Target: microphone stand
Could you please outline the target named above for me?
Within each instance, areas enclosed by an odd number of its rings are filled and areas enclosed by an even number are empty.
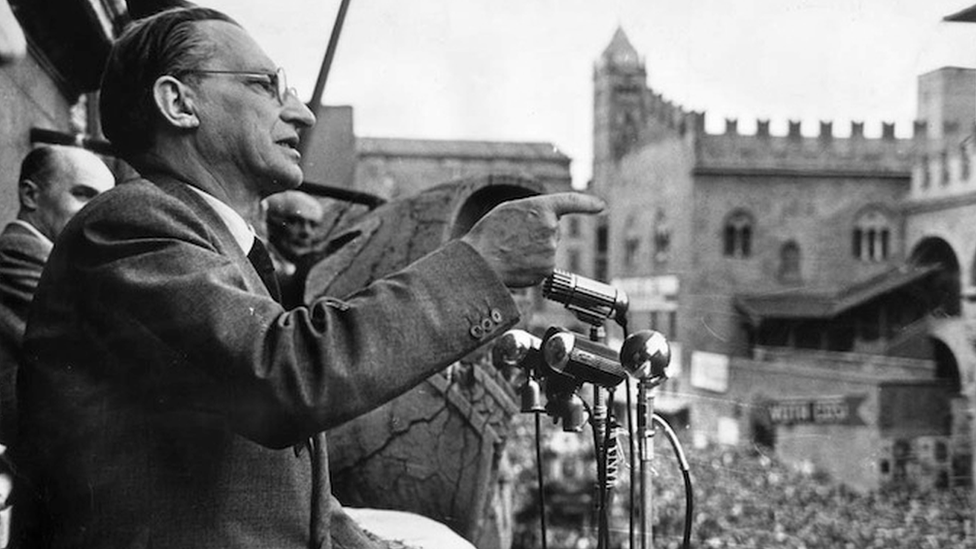
[[[603,394],[601,388],[598,384],[593,383],[593,420],[597,430],[598,440],[602,441],[606,433],[606,428],[607,408],[603,401]],[[602,326],[592,325],[590,328],[590,340],[599,343],[603,343],[605,336],[605,331]]]
[[[654,412],[654,389],[664,381],[664,376],[658,377],[641,379],[639,383],[637,409],[637,420],[640,463],[640,486],[639,493],[641,505],[640,510],[640,549],[653,549],[653,513],[652,464],[654,457],[654,425],[652,419]]]
[[[606,518],[607,493],[606,482],[606,465],[603,461],[602,443],[606,434],[607,407],[603,402],[601,387],[594,382],[592,395],[593,403],[593,414],[592,418],[594,435],[594,448],[597,461],[597,519],[598,523],[597,544],[597,549],[605,549],[604,541],[607,537],[608,522]],[[601,324],[591,324],[589,335],[591,341],[601,343],[605,337],[605,331]]]

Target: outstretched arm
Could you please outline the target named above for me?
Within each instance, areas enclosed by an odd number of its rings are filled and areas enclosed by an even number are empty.
[[[555,255],[558,239],[558,220],[563,215],[576,213],[591,214],[602,212],[605,203],[595,196],[569,192],[538,196],[502,203],[485,215],[462,239],[470,245],[486,260],[493,270],[508,287],[515,288],[535,285],[552,272],[555,266]]]

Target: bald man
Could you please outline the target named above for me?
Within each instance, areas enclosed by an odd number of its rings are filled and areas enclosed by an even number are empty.
[[[275,269],[277,279],[281,289],[282,303],[287,307],[294,307],[301,304],[301,283],[294,278],[297,268],[302,259],[313,250],[325,212],[321,203],[312,196],[297,190],[289,190],[272,195],[265,200],[266,216],[269,250]]]
[[[0,236],[0,443],[9,444],[14,431],[16,409],[14,395],[16,373],[21,361],[20,352],[28,310],[45,264],[58,235],[72,216],[76,213],[93,197],[114,186],[115,178],[106,165],[92,153],[76,147],[44,146],[33,149],[23,160],[18,186],[20,208],[17,218],[7,225]]]

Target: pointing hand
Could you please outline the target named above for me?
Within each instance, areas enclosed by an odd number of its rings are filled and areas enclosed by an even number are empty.
[[[555,269],[555,255],[558,238],[558,219],[565,214],[593,214],[601,212],[606,207],[602,200],[594,196],[580,193],[567,192],[532,197],[501,203],[480,219],[462,239],[480,253],[507,286],[514,288],[536,285]]]

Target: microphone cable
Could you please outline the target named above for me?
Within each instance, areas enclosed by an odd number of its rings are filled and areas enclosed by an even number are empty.
[[[534,412],[535,420],[535,445],[537,474],[539,503],[541,538],[541,549],[547,549],[546,503],[545,502],[544,481],[543,476],[541,438],[541,412]]]
[[[635,427],[633,417],[633,389],[628,379],[626,390],[627,420],[626,424],[629,444],[628,460],[629,470],[629,527],[630,547],[637,548],[636,529],[634,510],[637,488],[636,484],[637,478],[637,470],[636,459],[637,447],[635,435]]]
[[[685,455],[682,447],[675,432],[668,422],[661,416],[656,413],[652,413],[652,421],[658,424],[663,430],[671,445],[679,465],[683,478],[686,500],[682,547],[685,549],[690,549],[691,530],[693,519],[693,490],[689,464]]]
[[[637,496],[636,492],[637,468],[636,462],[637,444],[635,433],[633,399],[633,388],[631,382],[627,379],[625,391],[627,414],[626,426],[629,445],[628,459],[629,471],[629,507],[628,511],[630,547],[636,549],[637,543],[634,507]],[[618,322],[623,332],[623,337],[625,342],[629,334],[626,321]]]
[[[597,477],[596,481],[597,495],[596,509],[597,513],[597,549],[605,549],[603,542],[604,537],[603,532],[604,523],[603,510],[603,487],[605,476],[603,456],[601,448],[598,425],[593,420],[594,415],[592,407],[584,398],[582,402],[589,418],[594,447],[594,454],[597,470]]]
[[[606,403],[608,411],[604,427],[604,440],[598,454],[603,463],[603,477],[599,483],[600,497],[600,522],[602,537],[599,547],[610,548],[609,520],[612,488],[618,481],[619,465],[619,452],[616,435],[618,427],[613,411],[614,405],[614,388],[608,388],[607,403]]]

